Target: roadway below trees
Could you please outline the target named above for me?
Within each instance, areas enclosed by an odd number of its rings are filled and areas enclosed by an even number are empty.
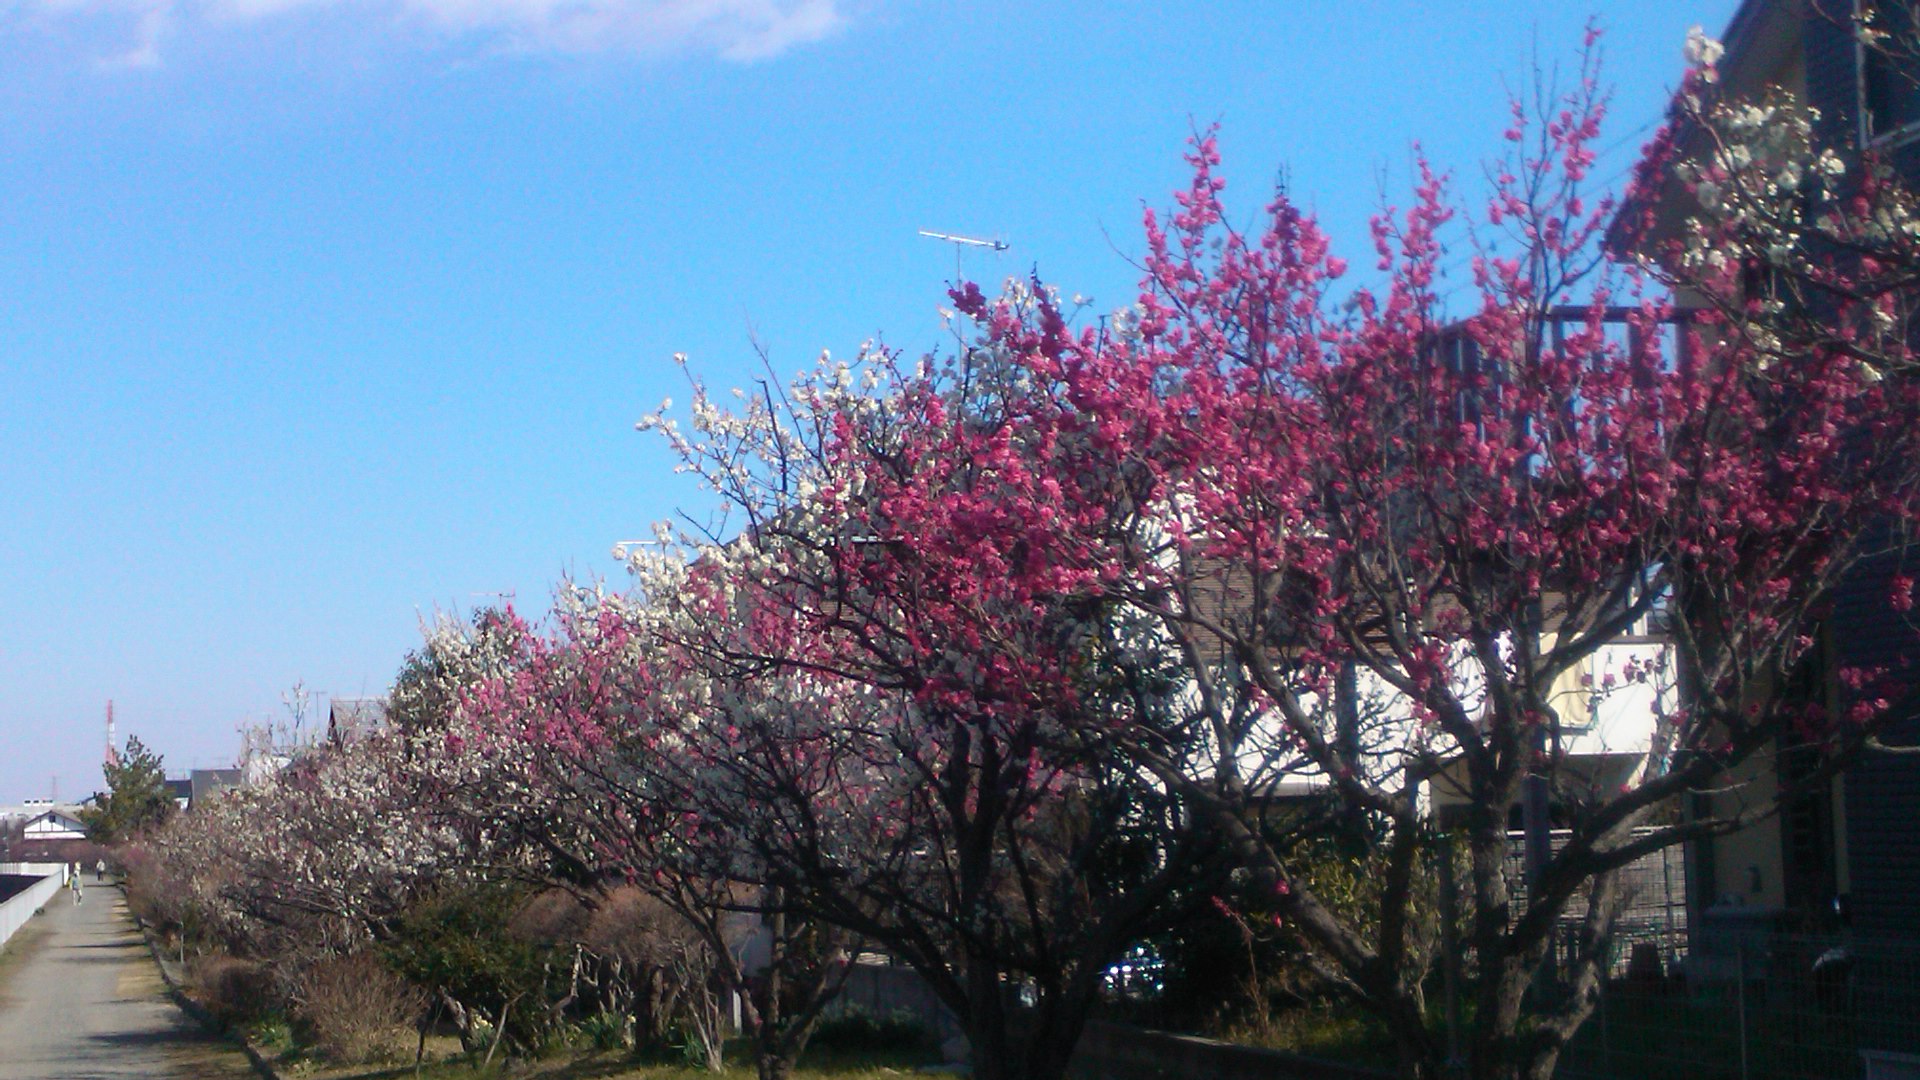
[[[88,874],[85,902],[77,907],[64,890],[17,936],[0,968],[0,1080],[112,1080],[159,1077],[230,1080],[253,1075],[239,1052],[205,1033],[169,1001],[153,961],[125,909],[119,889],[93,885]]]

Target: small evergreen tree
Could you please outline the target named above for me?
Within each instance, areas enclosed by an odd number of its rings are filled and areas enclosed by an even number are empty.
[[[125,751],[102,767],[107,790],[96,797],[96,805],[83,811],[81,816],[88,829],[89,839],[101,844],[114,844],[137,836],[165,824],[175,811],[175,805],[166,788],[162,756],[145,747],[137,736],[130,736]]]

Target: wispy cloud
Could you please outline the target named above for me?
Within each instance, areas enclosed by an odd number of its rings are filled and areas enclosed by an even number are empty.
[[[848,21],[842,0],[19,0],[0,4],[0,27],[15,29],[31,26],[69,31],[61,36],[91,41],[97,66],[114,69],[158,67],[163,62],[170,42],[202,32],[241,33],[272,24],[331,13],[375,33],[409,30],[432,39],[488,46],[514,52],[653,54],[703,52],[741,63],[762,60],[833,35]]]

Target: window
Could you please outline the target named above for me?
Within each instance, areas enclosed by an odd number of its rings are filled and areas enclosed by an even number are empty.
[[[1920,124],[1920,24],[1913,0],[1861,0],[1856,10],[1861,33],[1860,51],[1863,135],[1867,142],[1885,139]]]

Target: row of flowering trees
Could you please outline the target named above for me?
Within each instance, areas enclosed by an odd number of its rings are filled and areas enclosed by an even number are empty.
[[[763,1079],[788,1072],[855,950],[877,949],[914,968],[963,1025],[983,1080],[1059,1078],[1115,960],[1216,896],[1256,889],[1328,983],[1386,1022],[1405,1076],[1548,1077],[1605,979],[1620,868],[1646,852],[1740,828],[1793,792],[1757,791],[1734,818],[1677,812],[1789,732],[1819,754],[1814,780],[1838,770],[1910,702],[1908,671],[1844,671],[1838,695],[1800,689],[1835,584],[1901,544],[1920,507],[1920,398],[1908,320],[1920,218],[1886,173],[1812,150],[1805,115],[1716,101],[1712,63],[1701,63],[1620,205],[1589,188],[1603,103],[1589,62],[1571,93],[1515,112],[1488,206],[1469,216],[1424,164],[1410,205],[1375,220],[1372,283],[1356,286],[1309,214],[1277,195],[1252,234],[1230,227],[1212,134],[1194,140],[1191,181],[1170,216],[1148,215],[1140,302],[1098,327],[1078,328],[1045,286],[952,290],[962,347],[912,364],[879,350],[723,407],[696,382],[689,423],[651,418],[732,512],[726,533],[673,533],[633,562],[633,590],[617,597],[569,590],[546,628],[504,616],[435,643],[396,692],[397,733],[326,761],[298,815],[237,799],[224,812],[248,843],[189,874],[207,902],[270,928],[286,910],[318,912],[377,937],[418,881],[454,874],[528,875],[594,898],[637,888],[706,945],[705,981],[741,994]],[[1662,683],[1637,766],[1602,783],[1559,740],[1567,686],[1602,648],[1658,613],[1668,648],[1627,677]],[[1458,1061],[1427,998],[1439,930],[1428,898],[1456,851],[1465,888],[1463,955],[1475,1004]],[[1509,810],[1531,798],[1549,805],[1570,839],[1533,852],[1525,909],[1508,892]],[[1439,290],[1448,242],[1471,216],[1473,304],[1449,314]],[[1323,896],[1315,868],[1332,834],[1367,872],[1365,889]],[[1440,784],[1467,811],[1446,833],[1431,810]],[[1892,573],[1886,602],[1910,609],[1913,582]],[[1557,928],[1571,923],[1574,946],[1549,967]]]
[[[1812,747],[1821,781],[1911,702],[1909,671],[1841,671],[1839,693],[1800,691],[1835,584],[1902,546],[1920,496],[1920,403],[1909,318],[1919,233],[1911,200],[1882,167],[1814,148],[1809,118],[1783,102],[1723,103],[1704,49],[1626,204],[1589,190],[1603,102],[1589,62],[1573,90],[1537,112],[1517,107],[1470,266],[1477,304],[1449,316],[1437,290],[1455,207],[1445,178],[1422,166],[1411,206],[1375,220],[1376,285],[1342,289],[1347,268],[1308,215],[1278,196],[1252,236],[1228,226],[1212,136],[1195,141],[1192,182],[1170,217],[1148,216],[1143,296],[1118,324],[1078,329],[1039,284],[992,299],[965,283],[952,292],[965,343],[957,354],[909,366],[882,352],[725,410],[696,385],[690,432],[656,421],[733,510],[740,529],[637,567],[656,640],[689,652],[722,687],[798,681],[801,699],[856,713],[795,733],[727,700],[688,714],[743,734],[742,754],[859,766],[860,786],[768,785],[763,796],[792,804],[800,895],[818,916],[865,928],[940,984],[962,967],[1033,998],[1025,1045],[997,1026],[992,993],[948,990],[989,1070],[1053,1076],[1086,1012],[1081,983],[1123,937],[1050,947],[1041,970],[987,966],[975,941],[916,956],[910,934],[861,914],[866,879],[819,832],[878,792],[884,827],[921,826],[909,860],[945,875],[947,907],[968,929],[1018,911],[1040,943],[1044,902],[1064,895],[1020,825],[1065,813],[1088,830],[1075,852],[1145,834],[1133,871],[1068,924],[1081,936],[1178,897],[1159,884],[1221,861],[1266,883],[1280,918],[1309,943],[1324,975],[1385,1021],[1409,1075],[1442,1075],[1449,1055],[1425,993],[1435,927],[1420,911],[1442,844],[1430,807],[1437,783],[1461,801],[1474,1010],[1463,1065],[1473,1076],[1545,1076],[1595,1002],[1621,897],[1617,870],[1650,851],[1744,827],[1796,793],[1760,790],[1732,817],[1679,813],[1686,795],[1713,790],[1786,733]],[[1605,781],[1572,763],[1559,737],[1567,683],[1604,647],[1656,615],[1668,628],[1668,651],[1628,670],[1634,681],[1662,681],[1637,767]],[[1299,839],[1336,823],[1364,838],[1379,886],[1359,918],[1317,894]],[[1570,834],[1561,850],[1536,850],[1525,911],[1508,894],[1509,810],[1536,793]],[[1321,790],[1321,812],[1272,821],[1273,796],[1300,779]],[[1570,955],[1543,977],[1556,927],[1578,925]],[[1890,573],[1884,602],[1910,609],[1912,580]],[[871,768],[908,786],[870,785]]]

